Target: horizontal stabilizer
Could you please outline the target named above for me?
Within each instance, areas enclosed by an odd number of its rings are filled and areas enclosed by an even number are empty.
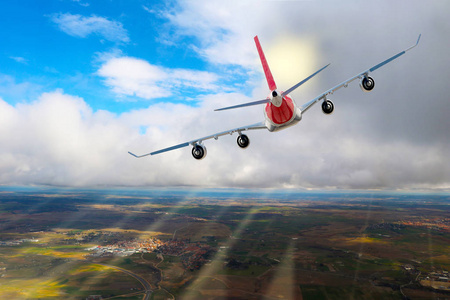
[[[282,94],[283,98],[286,94],[287,95],[292,92],[300,86],[316,75],[323,70],[329,66],[331,64],[327,64],[327,65],[323,67],[305,79],[295,85],[284,92]]]
[[[255,101],[238,105],[216,109],[213,111],[219,111],[238,108],[249,106],[264,104],[270,102],[270,99],[265,99],[263,100]]]

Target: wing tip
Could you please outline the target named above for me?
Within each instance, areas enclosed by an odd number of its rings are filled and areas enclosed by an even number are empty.
[[[153,155],[153,153],[150,153],[142,155],[137,155],[129,151],[128,152],[129,154],[136,158],[141,158],[146,156]]]
[[[138,156],[129,151],[128,152],[129,154],[136,158],[140,158]]]
[[[419,34],[418,38],[416,42],[417,43],[407,49],[403,51],[406,52],[414,48],[419,44],[421,37],[422,34]]]

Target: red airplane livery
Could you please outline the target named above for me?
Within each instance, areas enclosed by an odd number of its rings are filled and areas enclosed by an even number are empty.
[[[266,119],[262,122],[225,131],[166,148],[139,156],[130,152],[128,153],[137,158],[161,153],[192,145],[192,154],[195,159],[199,160],[204,158],[207,153],[203,141],[213,138],[217,140],[221,136],[236,133],[238,133],[237,142],[238,146],[242,148],[247,148],[250,142],[249,137],[241,132],[259,129],[266,129],[272,132],[287,128],[296,124],[302,119],[302,115],[316,103],[322,100],[322,111],[326,114],[331,114],[334,109],[334,103],[326,97],[342,87],[347,87],[350,82],[359,79],[361,89],[366,92],[372,91],[375,85],[374,78],[367,76],[372,72],[404,54],[411,49],[418,45],[421,35],[419,35],[416,44],[401,52],[366,70],[352,77],[321,94],[312,100],[299,107],[295,103],[289,94],[320,72],[330,65],[329,64],[323,67],[311,75],[285,91],[279,91],[271,72],[258,38],[256,35],[254,39],[268,85],[271,94],[265,99],[242,104],[218,109],[216,111],[231,109],[262,104],[265,104],[264,114]]]

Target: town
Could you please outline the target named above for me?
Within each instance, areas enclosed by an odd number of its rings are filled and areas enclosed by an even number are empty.
[[[137,253],[147,253],[152,252],[159,247],[163,245],[162,241],[156,238],[152,238],[144,240],[138,240],[136,239],[128,241],[120,241],[113,244],[109,244],[104,246],[99,245],[85,249],[92,252],[89,256],[94,257],[100,257],[112,255],[123,256],[128,256]]]
[[[145,295],[154,299],[233,297],[237,299],[282,298],[325,299],[330,297],[344,299],[356,298],[363,299],[446,299],[450,293],[449,271],[448,198],[430,195],[424,203],[411,196],[380,201],[361,199],[361,195],[335,196],[328,194],[312,200],[304,199],[306,195],[298,195],[298,200],[285,201],[261,199],[257,204],[252,200],[237,201],[219,196],[211,196],[209,201],[190,199],[187,206],[182,198],[164,198],[160,200],[130,200],[104,203],[100,201],[55,196],[35,209],[32,201],[20,194],[3,199],[2,226],[0,238],[0,299],[29,299],[38,297],[42,299],[98,299],[115,298],[140,299]]]
[[[85,256],[89,259],[101,257],[119,256],[120,257],[128,256],[139,253],[149,253],[154,252],[158,254],[165,255],[176,256],[180,257],[183,265],[188,270],[193,270],[200,269],[205,263],[209,262],[209,258],[217,251],[213,247],[199,242],[191,243],[187,240],[183,241],[174,240],[164,241],[153,237],[148,239],[142,240],[136,239],[119,241],[115,243],[102,246],[100,245],[95,246],[85,249],[91,253]]]

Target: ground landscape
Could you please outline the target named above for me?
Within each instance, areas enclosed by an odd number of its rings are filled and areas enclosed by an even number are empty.
[[[2,188],[0,192],[0,299],[450,299],[450,198],[449,194],[433,195],[424,194],[273,192],[226,190],[82,190]]]

